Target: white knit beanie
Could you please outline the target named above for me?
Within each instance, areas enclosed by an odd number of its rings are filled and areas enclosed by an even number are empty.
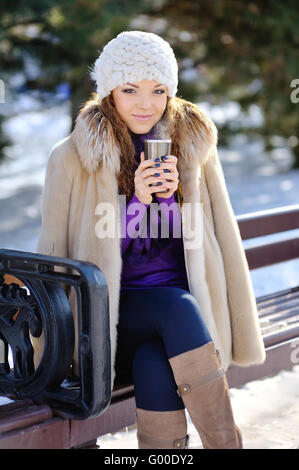
[[[90,75],[97,85],[97,92],[100,99],[109,95],[112,90],[129,82],[133,83],[145,80],[155,80],[162,83],[168,87],[168,96],[173,97],[176,95],[178,82],[178,65],[173,51],[169,43],[159,36],[153,33],[138,31],[125,31],[120,33],[113,39],[107,43],[99,57],[95,62]]]

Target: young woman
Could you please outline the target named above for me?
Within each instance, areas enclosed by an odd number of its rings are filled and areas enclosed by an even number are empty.
[[[129,379],[134,382],[139,448],[188,448],[186,408],[199,434],[204,448],[242,448],[241,433],[234,421],[225,373],[231,363],[243,366],[263,363],[265,354],[250,276],[240,234],[230,202],[217,150],[217,131],[212,121],[194,104],[176,96],[178,80],[178,66],[172,49],[166,41],[153,33],[132,31],[121,33],[104,47],[91,72],[98,89],[79,111],[74,131],[54,147],[48,163],[43,197],[42,224],[37,252],[88,261],[98,265],[106,277],[109,294],[112,388],[118,380]],[[145,160],[143,143],[147,139],[172,139],[172,152],[160,164],[153,159]],[[108,203],[122,230],[106,237],[99,228],[99,208]],[[165,221],[169,221],[169,236],[161,236],[161,229]],[[126,198],[126,211],[119,211],[119,195]],[[71,291],[69,299],[76,316],[75,297]],[[146,221],[145,232],[140,236],[140,229]],[[158,231],[153,236],[149,229],[154,226]],[[160,209],[151,211],[154,206]]]

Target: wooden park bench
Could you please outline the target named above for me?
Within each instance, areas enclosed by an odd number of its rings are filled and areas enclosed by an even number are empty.
[[[103,344],[108,334],[107,287],[99,269],[90,264],[18,251],[1,249],[0,254],[0,338],[12,317],[17,324],[16,307],[21,307],[23,302],[14,304],[13,299],[22,297],[17,291],[30,278],[29,289],[42,305],[48,301],[43,288],[53,290],[52,313],[54,308],[70,314],[65,298],[65,294],[52,288],[55,274],[61,282],[71,281],[76,287],[81,305],[79,332],[79,349],[81,365],[81,374],[77,381],[67,377],[63,378],[74,343],[64,350],[65,362],[56,369],[63,350],[47,352],[48,356],[50,379],[41,372],[37,378],[37,390],[34,381],[28,385],[34,372],[29,350],[25,363],[15,352],[15,358],[19,362],[16,373],[5,364],[0,365],[0,395],[11,397],[11,403],[0,406],[0,449],[27,448],[73,448],[93,446],[99,436],[116,432],[136,423],[134,389],[131,383],[116,383],[110,398],[109,351]],[[299,349],[299,285],[256,298],[260,321],[267,357],[264,364],[245,368],[231,365],[227,372],[227,377],[230,387],[239,387],[250,381],[277,374],[280,370],[292,368],[296,362],[295,348]],[[280,241],[259,243],[258,237],[299,229],[299,204],[281,208],[236,216],[243,241],[257,238],[255,246],[244,249],[251,270],[299,258],[299,237],[292,235]],[[80,273],[76,276],[72,274],[68,279],[64,274],[53,273],[53,265],[66,266],[70,264]],[[59,318],[53,322],[61,343],[65,329]],[[26,314],[38,334],[38,319]],[[93,321],[93,314],[99,319],[99,307],[102,318],[98,330]],[[9,316],[5,308],[9,299],[14,309]],[[18,385],[18,380],[27,382],[23,388]],[[91,292],[96,291],[96,302],[93,302]],[[47,314],[42,312],[44,328]],[[48,337],[53,343],[52,333],[49,328]],[[18,341],[14,339],[14,349],[18,349]],[[1,317],[5,317],[4,322],[1,328]],[[7,290],[14,289],[14,294]],[[7,346],[5,356],[7,361]]]

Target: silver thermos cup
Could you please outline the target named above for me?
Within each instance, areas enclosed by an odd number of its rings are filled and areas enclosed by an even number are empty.
[[[144,142],[144,149],[145,159],[154,159],[159,158],[159,162],[163,162],[162,157],[166,156],[171,154],[171,143],[172,143],[171,139],[145,139]],[[157,182],[149,185],[150,186],[158,186]],[[164,190],[166,191],[157,191],[160,192],[166,192],[169,190]]]

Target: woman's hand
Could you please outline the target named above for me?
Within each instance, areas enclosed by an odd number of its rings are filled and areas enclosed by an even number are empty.
[[[134,181],[135,185],[135,193],[139,200],[144,204],[150,204],[152,201],[152,193],[156,193],[160,198],[169,198],[176,190],[178,186],[178,172],[176,167],[177,161],[177,157],[170,155],[163,162],[155,162],[153,159],[145,160],[144,153],[143,151],[140,156],[140,163],[135,173],[135,177]],[[161,191],[168,189],[167,193],[157,192],[157,186],[149,186],[150,184],[160,182],[160,187]],[[160,163],[160,166],[153,166],[158,163]]]
[[[177,162],[178,160],[176,156],[171,155],[167,155],[167,159],[165,161],[163,156],[163,162],[161,165],[161,170],[160,172],[161,176],[164,180],[163,185],[161,185],[161,191],[167,189],[167,192],[156,192],[156,195],[161,198],[167,198],[171,197],[173,193],[177,190],[179,181],[179,174],[177,170]]]

